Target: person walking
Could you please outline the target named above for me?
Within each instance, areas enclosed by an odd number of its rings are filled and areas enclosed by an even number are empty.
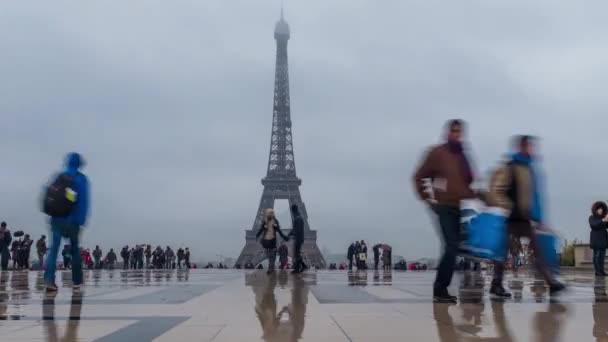
[[[183,260],[184,260],[184,249],[180,247],[177,252],[177,265],[178,269],[181,269]]]
[[[39,269],[43,271],[44,260],[44,256],[45,256],[47,252],[46,237],[45,235],[42,235],[40,239],[37,241],[36,246],[37,253],[39,264]]]
[[[102,268],[101,259],[103,254],[102,251],[98,245],[96,245],[96,247],[93,252],[92,254],[94,259],[94,268],[96,269],[100,269]]]
[[[172,264],[173,252],[169,245],[168,247],[167,245],[165,252],[165,269],[172,269]]]
[[[380,250],[382,246],[381,244],[377,244],[372,247],[374,256],[374,269],[378,271],[380,259]]]
[[[120,254],[123,261],[123,270],[128,270],[129,268],[129,249],[128,245],[127,245],[123,247]]]
[[[63,249],[61,253],[63,260],[63,265],[64,269],[70,269],[72,268],[71,259],[71,252],[69,247],[70,246],[66,244]],[[48,265],[48,260],[47,263]]]
[[[448,289],[454,273],[456,259],[461,239],[460,224],[461,226],[460,201],[469,198],[474,198],[475,194],[471,188],[474,178],[472,168],[466,155],[462,140],[465,123],[457,119],[448,122],[446,126],[446,141],[438,146],[433,147],[425,157],[413,176],[413,180],[419,198],[426,202],[435,214],[438,221],[440,234],[443,241],[443,254],[440,261],[433,287],[433,296],[435,302],[456,302],[458,298],[449,294]],[[430,180],[431,191],[427,188]]]
[[[277,250],[277,234],[281,236],[286,241],[290,240],[284,235],[280,228],[280,224],[276,218],[273,209],[269,208],[264,210],[264,218],[260,228],[256,235],[256,240],[262,235],[261,245],[265,249],[269,264],[267,273],[270,274],[274,272],[275,268],[275,262]]]
[[[30,267],[30,263],[31,247],[33,244],[33,240],[31,240],[30,236],[31,235],[27,234],[24,237],[24,239],[21,244],[21,247],[18,254],[20,262],[20,269],[29,270]]]
[[[117,256],[112,248],[110,250],[106,256],[106,261],[109,269],[112,270],[114,269],[115,264],[117,260]]]
[[[294,264],[292,273],[295,274],[301,273],[307,269],[307,265],[304,263],[302,253],[302,247],[304,240],[304,221],[296,204],[293,204],[290,208],[292,216],[293,223],[293,228],[289,236],[294,238]]]
[[[12,236],[10,231],[7,227],[7,222],[1,222],[0,225],[0,269],[3,271],[7,271],[10,257],[10,247],[12,240]]]
[[[355,255],[355,244],[354,242],[349,245],[347,252],[347,258],[349,262],[348,270],[352,270],[353,266],[353,262]]]
[[[601,277],[606,276],[604,266],[606,254],[606,250],[608,247],[608,234],[607,230],[608,226],[608,205],[604,202],[597,202],[593,204],[591,211],[592,213],[589,219],[589,224],[591,229],[590,234],[590,247],[593,251],[593,263],[596,276]]]
[[[149,269],[151,261],[152,253],[151,245],[147,245],[145,250],[144,253],[146,261],[146,269]]]
[[[184,256],[184,261],[187,269],[189,269],[191,268],[190,259],[190,251],[188,247],[185,249]]]
[[[529,245],[535,255],[535,266],[537,270],[544,278],[549,287],[550,294],[554,295],[564,290],[565,286],[556,280],[553,273],[548,265],[536,236],[536,229],[544,227],[545,219],[543,209],[543,199],[542,176],[536,161],[534,137],[523,135],[515,138],[515,145],[516,151],[506,163],[495,171],[490,181],[490,185],[486,200],[490,206],[495,206],[510,210],[510,215],[507,219],[507,229],[510,235],[517,237],[526,237],[530,240]],[[512,296],[503,288],[504,262],[494,262],[494,275],[490,291],[492,295],[505,298]]]
[[[73,204],[67,215],[57,216],[51,215],[50,223],[51,229],[51,246],[48,257],[45,275],[46,291],[53,292],[58,290],[55,280],[55,276],[57,264],[57,258],[62,238],[66,238],[70,241],[72,260],[72,274],[73,290],[78,291],[83,282],[82,265],[79,248],[79,239],[81,228],[85,225],[89,209],[89,190],[88,179],[80,170],[85,164],[83,158],[77,153],[71,153],[67,155],[65,171],[57,179],[65,178],[71,181],[71,185],[64,189],[64,194]]]
[[[11,247],[11,256],[13,263],[13,270],[18,270],[20,259],[19,254],[20,256],[21,240],[21,239],[17,240],[13,240]]]
[[[368,255],[367,246],[364,240],[361,240],[360,247],[360,251],[359,256],[361,268],[359,269],[366,270],[367,268],[367,257]]]

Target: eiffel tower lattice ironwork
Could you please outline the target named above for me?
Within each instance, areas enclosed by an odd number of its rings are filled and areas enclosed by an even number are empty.
[[[264,208],[274,208],[275,200],[288,200],[290,206],[295,203],[299,208],[304,221],[305,239],[302,249],[305,261],[310,265],[314,265],[320,268],[326,268],[326,263],[316,242],[317,236],[316,231],[310,229],[307,212],[299,191],[301,181],[296,174],[292,137],[292,127],[290,107],[287,46],[290,35],[290,29],[281,12],[281,19],[276,23],[274,35],[277,44],[274,95],[272,128],[270,148],[266,178],[261,180],[264,187],[258,210],[256,214],[252,228],[246,231],[246,243],[236,263],[243,267],[249,262],[255,266],[266,258],[264,251],[255,236],[262,223]],[[289,229],[284,229],[291,223],[281,222],[285,233],[289,233]]]

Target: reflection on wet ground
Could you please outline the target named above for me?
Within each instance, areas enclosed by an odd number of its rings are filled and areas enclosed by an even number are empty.
[[[297,276],[284,272],[268,275],[262,271],[211,270],[151,271],[116,271],[89,271],[85,274],[86,286],[82,294],[72,294],[70,272],[59,273],[60,292],[56,294],[44,294],[42,274],[38,272],[0,272],[0,341],[177,341],[359,341],[401,341],[405,339],[417,341],[608,341],[608,298],[605,279],[582,273],[564,274],[563,278],[570,286],[569,292],[558,298],[550,298],[544,284],[531,275],[520,274],[519,278],[509,278],[507,283],[514,296],[511,300],[498,301],[488,296],[491,274],[468,272],[455,277],[451,291],[459,296],[459,304],[434,304],[430,295],[434,272],[357,271],[353,272],[313,272]]]

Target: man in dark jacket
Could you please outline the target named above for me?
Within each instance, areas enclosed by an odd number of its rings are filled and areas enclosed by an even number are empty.
[[[128,270],[129,268],[129,249],[128,245],[124,247],[123,247],[120,254],[122,259],[123,259],[123,270]]]
[[[374,269],[377,270],[378,270],[378,268],[380,260],[380,250],[382,246],[381,244],[377,244],[373,246],[374,262]]]
[[[96,269],[102,269],[101,260],[103,254],[102,251],[98,245],[97,245],[92,254],[94,259],[95,264],[94,267]]]
[[[181,269],[182,265],[182,262],[184,258],[184,249],[180,247],[177,252],[177,265],[178,269]]]
[[[356,250],[355,252],[356,246],[355,248],[355,243],[351,243],[351,244],[348,248],[347,254],[347,258],[349,262],[349,270],[352,270],[353,266],[353,259],[355,255]]]
[[[40,239],[38,240],[36,244],[37,254],[39,262],[39,269],[41,270],[43,269],[44,257],[47,252],[46,237],[45,235],[42,235]]]
[[[78,153],[69,153],[66,158],[66,167],[64,173],[72,177],[71,196],[75,202],[69,215],[64,217],[51,217],[51,246],[48,257],[45,275],[46,290],[52,292],[57,291],[57,287],[55,284],[55,275],[57,263],[57,257],[61,243],[62,238],[65,237],[70,240],[72,259],[72,281],[74,290],[78,292],[83,281],[82,272],[82,266],[79,243],[81,227],[85,225],[89,209],[89,185],[87,177],[79,171],[84,165],[84,161]]]
[[[191,268],[190,259],[190,251],[188,247],[185,250],[184,255],[184,259],[187,270]]]
[[[113,249],[110,249],[110,250],[106,256],[106,262],[108,266],[109,269],[112,270],[114,269],[114,266],[117,259],[117,257]]]
[[[593,261],[595,273],[596,276],[601,277],[606,276],[604,266],[606,254],[606,250],[608,247],[608,234],[607,230],[608,226],[608,207],[605,202],[595,202],[592,207],[592,213],[589,219],[589,224],[591,229],[590,234],[590,247],[593,251]]]
[[[297,205],[293,204],[290,209],[292,214],[293,224],[293,228],[290,234],[294,239],[294,258],[295,260],[292,273],[297,274],[303,272],[308,266],[303,262],[302,251],[301,251],[304,240],[304,221],[300,213]]]
[[[19,252],[20,264],[20,268],[23,269],[28,270],[30,267],[30,263],[31,247],[33,244],[33,240],[31,239],[29,234],[25,234],[23,242],[22,240],[21,248]]]
[[[444,245],[444,250],[437,271],[433,292],[434,302],[457,302],[457,297],[450,295],[447,290],[451,282],[454,273],[456,260],[461,240],[460,231],[461,220],[460,211],[460,200],[476,197],[471,188],[473,181],[473,172],[465,153],[462,141],[464,123],[460,120],[452,120],[447,123],[446,142],[431,149],[415,173],[413,179],[418,196],[428,204],[437,216],[441,235]],[[430,181],[432,192],[427,188]]]
[[[145,268],[148,269],[150,268],[151,259],[152,255],[152,252],[151,245],[147,245],[144,253],[146,261],[146,265]]]
[[[10,252],[9,250],[12,239],[11,233],[7,226],[6,222],[2,222],[0,225],[0,262],[1,270],[5,271],[8,270],[8,265],[10,257]]]

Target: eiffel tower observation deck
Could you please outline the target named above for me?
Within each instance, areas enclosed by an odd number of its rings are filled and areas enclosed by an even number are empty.
[[[276,45],[276,59],[272,127],[269,154],[266,177],[262,179],[263,191],[258,209],[251,229],[245,232],[246,243],[236,263],[242,266],[248,263],[256,265],[265,259],[265,254],[255,236],[262,223],[264,208],[274,208],[275,200],[288,200],[290,206],[296,204],[299,208],[304,221],[305,239],[302,249],[304,259],[308,264],[323,268],[327,267],[316,241],[317,237],[316,231],[310,229],[307,212],[299,190],[302,181],[297,177],[294,154],[292,130],[290,95],[289,90],[288,55],[287,47],[290,36],[290,28],[281,11],[281,18],[276,24],[274,34]],[[283,227],[287,228],[291,223],[282,222]],[[288,233],[288,229],[283,229]]]

